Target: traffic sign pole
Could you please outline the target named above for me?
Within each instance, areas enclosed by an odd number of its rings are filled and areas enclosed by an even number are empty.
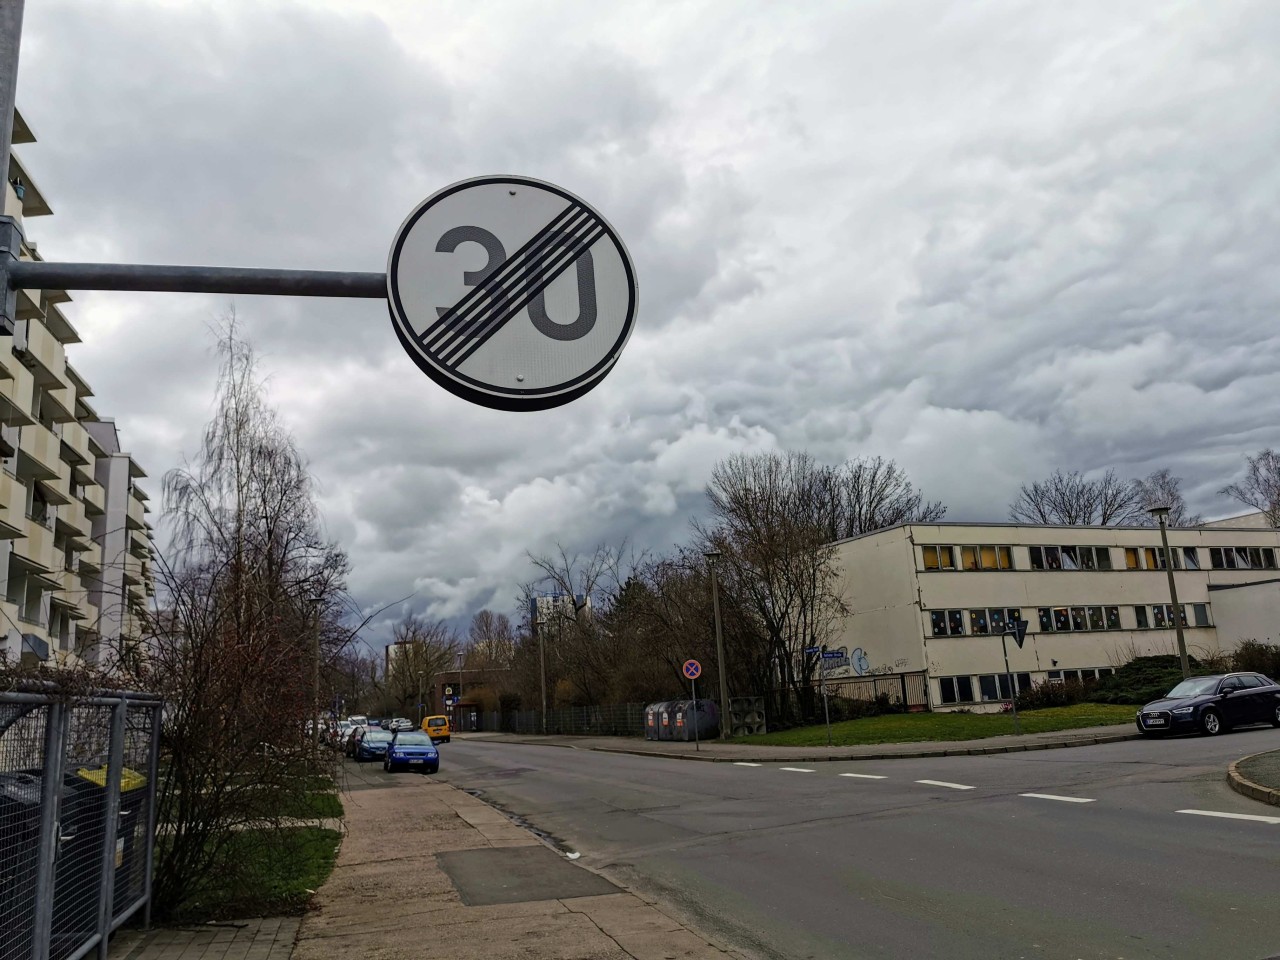
[[[698,735],[698,722],[697,718],[698,710],[698,703],[696,695],[696,680],[691,678],[690,682],[691,686],[694,737],[695,745],[695,752],[700,752],[700,745]]]

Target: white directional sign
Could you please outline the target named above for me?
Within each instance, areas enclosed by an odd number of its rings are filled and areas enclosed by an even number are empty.
[[[528,178],[495,175],[463,181],[439,191],[415,209],[398,231],[390,253],[387,275],[389,306],[395,330],[407,352],[429,377],[460,397],[485,406],[507,410],[539,410],[564,404],[588,392],[612,369],[633,328],[637,305],[635,271],[620,237],[596,210],[563,188]]]

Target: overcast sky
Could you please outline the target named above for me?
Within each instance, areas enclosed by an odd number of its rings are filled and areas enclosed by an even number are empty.
[[[27,223],[46,259],[383,270],[394,230],[420,200],[458,179],[493,173],[523,174],[565,185],[604,212],[630,247],[642,289],[638,327],[614,372],[589,396],[559,410],[530,414],[490,412],[444,393],[418,371],[395,339],[384,302],[235,298],[235,309],[260,353],[273,398],[314,465],[329,531],[352,555],[352,592],[369,608],[412,594],[404,608],[460,619],[485,606],[511,613],[517,584],[532,575],[525,553],[627,538],[656,551],[685,539],[713,462],[736,451],[806,449],[825,462],[878,453],[895,458],[952,519],[1003,519],[1019,483],[1059,468],[1141,475],[1166,465],[1182,476],[1193,507],[1215,517],[1243,511],[1214,493],[1241,470],[1244,453],[1279,443],[1280,5],[1272,3],[811,2],[552,2],[27,0],[17,102],[41,142],[17,148],[57,215]],[[85,339],[69,355],[153,480],[192,451],[210,410],[215,366],[208,327],[232,302],[213,296],[80,293],[66,311]]]

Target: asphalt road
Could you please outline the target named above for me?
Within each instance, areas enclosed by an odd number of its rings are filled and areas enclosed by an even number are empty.
[[[521,744],[457,741],[441,746],[442,777],[524,819],[607,877],[675,907],[700,926],[760,956],[788,958],[1207,958],[1256,960],[1280,955],[1280,811],[1232,793],[1224,781],[1226,763],[1247,754],[1280,747],[1280,730],[1254,728],[1219,737],[1135,742],[982,757],[749,765],[691,762]],[[1266,818],[1232,819],[1206,813]]]

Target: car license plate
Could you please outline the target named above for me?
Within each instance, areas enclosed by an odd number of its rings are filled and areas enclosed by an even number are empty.
[[[425,761],[422,759],[410,759],[409,762],[411,764],[421,764]]]
[[[1164,718],[1158,717],[1148,717],[1144,719],[1147,726],[1156,726],[1165,725],[1166,721]]]

